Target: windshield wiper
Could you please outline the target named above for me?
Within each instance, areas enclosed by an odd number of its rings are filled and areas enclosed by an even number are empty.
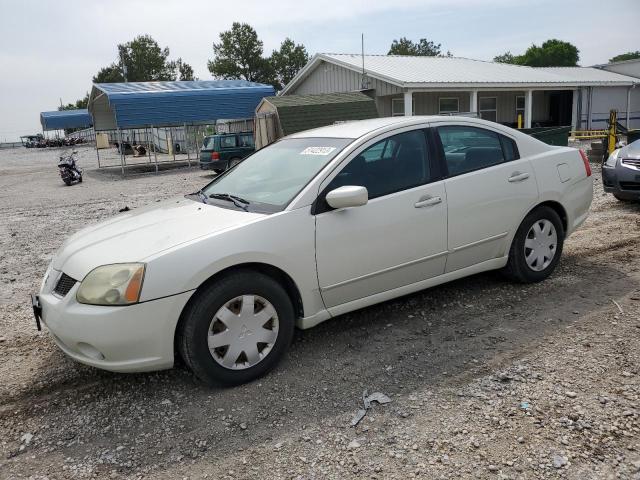
[[[248,211],[247,207],[251,202],[235,195],[224,193],[214,193],[209,195],[209,198],[221,199],[230,201],[236,206],[243,209],[244,211]]]
[[[207,202],[207,196],[203,191],[202,189],[191,195],[198,195],[202,201],[202,202],[206,204]]]

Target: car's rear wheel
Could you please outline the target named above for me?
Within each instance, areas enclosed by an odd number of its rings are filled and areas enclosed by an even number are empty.
[[[205,287],[187,308],[178,332],[178,347],[185,362],[200,379],[209,384],[235,385],[247,382],[263,375],[274,367],[286,352],[293,336],[295,321],[293,306],[284,288],[270,277],[255,271],[243,270],[225,276]]]
[[[537,282],[546,279],[554,270],[558,263],[563,249],[564,231],[562,222],[556,211],[546,206],[540,206],[529,213],[522,222],[517,231],[510,249],[508,263],[503,272],[511,279],[525,283]]]
[[[634,202],[634,200],[631,198],[624,197],[618,194],[614,193],[613,194],[613,195],[618,201],[626,203],[633,202]]]
[[[219,174],[223,172],[225,170],[221,169],[213,169],[213,171],[217,174]]]

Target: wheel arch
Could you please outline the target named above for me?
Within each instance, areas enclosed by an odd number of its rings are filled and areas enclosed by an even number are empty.
[[[304,318],[304,308],[301,294],[299,288],[291,276],[282,269],[268,263],[256,262],[247,262],[227,267],[215,273],[201,283],[185,305],[182,310],[175,329],[174,335],[174,339],[177,338],[177,334],[185,318],[185,313],[189,308],[198,298],[201,291],[208,286],[223,277],[237,271],[244,270],[251,270],[261,273],[270,277],[281,284],[285,289],[292,303],[297,318]]]
[[[552,200],[548,200],[538,204],[527,212],[524,218],[530,213],[537,208],[544,206],[548,207],[552,209],[557,213],[561,220],[565,235],[567,234],[568,226],[568,215],[566,210],[563,205],[559,202]]]

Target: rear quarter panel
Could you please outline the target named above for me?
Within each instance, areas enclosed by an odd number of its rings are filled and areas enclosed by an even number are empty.
[[[579,151],[569,147],[549,147],[547,150],[533,155],[530,160],[536,175],[540,197],[540,202],[553,201],[560,203],[563,207],[567,215],[567,236],[574,232],[586,218],[593,198],[593,181],[591,176],[587,176],[585,166]]]

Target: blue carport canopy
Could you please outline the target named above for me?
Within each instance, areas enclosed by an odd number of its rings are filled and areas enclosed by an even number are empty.
[[[42,112],[40,114],[40,120],[43,130],[47,131],[52,130],[61,130],[65,129],[89,127],[92,125],[92,120],[88,110],[86,109],[77,109],[75,110],[69,110]]]
[[[194,125],[212,123],[220,119],[237,119],[252,118],[256,107],[262,98],[275,94],[272,86],[241,80],[212,80],[202,81],[136,82],[120,83],[94,84],[91,94],[88,107],[93,118],[95,131],[107,130],[186,125]]]

